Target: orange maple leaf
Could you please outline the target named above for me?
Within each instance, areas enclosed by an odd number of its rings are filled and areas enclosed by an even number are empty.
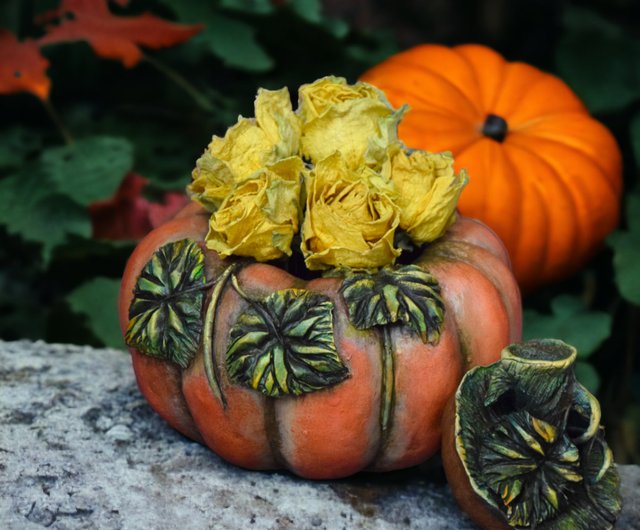
[[[141,46],[153,49],[171,46],[185,41],[203,29],[204,25],[183,25],[170,22],[148,13],[136,16],[116,16],[108,10],[107,0],[62,0],[59,7],[38,18],[46,24],[47,33],[38,41],[41,45],[82,40],[88,42],[96,54],[102,57],[119,60],[127,67],[134,67],[143,57]],[[56,20],[58,24],[51,24],[51,20]]]
[[[10,31],[0,28],[0,94],[9,94],[23,92],[30,92],[42,100],[47,100],[51,84],[46,74],[49,63],[41,54],[37,43],[31,40],[19,41]]]

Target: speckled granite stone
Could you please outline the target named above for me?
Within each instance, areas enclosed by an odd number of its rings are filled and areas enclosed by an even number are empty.
[[[459,511],[439,474],[413,470],[386,475],[362,475],[345,480],[310,482],[285,473],[249,472],[225,463],[208,450],[174,432],[149,408],[137,389],[127,354],[119,351],[40,343],[0,341],[0,530],[59,529],[181,529],[386,529],[471,530],[475,527]],[[621,466],[625,508],[616,529],[640,529],[640,472],[637,466]]]

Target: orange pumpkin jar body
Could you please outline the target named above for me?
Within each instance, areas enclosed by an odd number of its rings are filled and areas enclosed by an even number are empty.
[[[410,104],[411,109],[399,125],[399,136],[409,147],[434,151],[451,150],[457,168],[466,168],[472,176],[457,205],[462,213],[481,220],[494,229],[509,251],[515,275],[525,292],[549,282],[564,278],[580,269],[599,247],[607,234],[617,226],[622,180],[621,154],[614,138],[602,124],[590,117],[585,107],[567,85],[556,77],[524,63],[510,63],[491,49],[477,45],[464,45],[451,48],[437,45],[422,45],[395,55],[364,74],[361,79],[383,89],[392,105]]]
[[[496,361],[505,346],[520,339],[521,325],[520,295],[505,250],[497,236],[479,221],[460,217],[441,239],[429,245],[413,263],[435,277],[443,303],[442,326],[437,340],[424,342],[420,335],[405,326],[395,324],[386,328],[357,329],[352,323],[342,291],[344,279],[335,277],[320,278],[304,281],[273,265],[236,260],[230,277],[229,260],[223,260],[212,250],[203,250],[207,293],[201,317],[213,316],[210,326],[204,325],[201,339],[192,360],[184,368],[132,348],[133,364],[140,389],[154,409],[179,432],[206,445],[223,458],[242,467],[261,470],[285,468],[303,477],[318,479],[343,477],[362,470],[383,471],[418,465],[440,449],[442,411],[466,369]],[[252,300],[287,291],[317,294],[332,305],[334,347],[349,374],[332,386],[306,394],[269,397],[231,378],[224,358],[233,337],[232,327],[248,310]],[[119,307],[122,330],[127,331],[134,290],[144,268],[157,250],[171,242],[186,239],[194,241],[203,249],[209,215],[193,203],[174,219],[149,234],[139,245],[129,260],[123,279]],[[225,274],[234,281],[215,282]],[[216,385],[211,385],[211,374],[216,376]]]

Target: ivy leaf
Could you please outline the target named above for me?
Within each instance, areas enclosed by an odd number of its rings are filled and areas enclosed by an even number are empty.
[[[121,349],[125,348],[117,317],[117,301],[120,284],[120,280],[103,277],[97,277],[81,285],[68,294],[66,299],[73,311],[86,317],[88,326],[93,333],[105,346]]]
[[[40,21],[46,24],[47,33],[39,40],[40,45],[45,45],[63,42],[86,41],[97,55],[104,58],[119,60],[125,67],[134,67],[143,57],[141,46],[153,49],[168,47],[184,42],[202,30],[201,24],[188,26],[173,23],[148,13],[136,16],[118,16],[111,13],[106,0],[62,0],[60,6],[41,17]]]
[[[275,3],[271,0],[220,0],[220,6],[226,9],[257,15],[264,15],[271,14],[275,8]]]
[[[356,328],[364,329],[398,323],[404,323],[421,336],[423,343],[438,343],[444,319],[444,304],[440,295],[440,289],[436,279],[417,265],[408,265],[395,269],[383,268],[377,274],[357,273],[345,278],[341,288],[341,293],[347,305],[350,320]]]
[[[8,232],[18,235],[25,239],[42,245],[44,263],[48,262],[54,248],[65,242],[70,234],[88,238],[91,234],[91,225],[87,211],[64,195],[58,193],[39,164],[29,164],[19,172],[0,180],[0,224],[5,225]]]
[[[202,331],[202,309],[204,301],[205,278],[204,269],[204,255],[199,246],[192,240],[184,239],[165,245],[155,252],[152,258],[144,267],[136,284],[132,302],[129,309],[129,322],[125,338],[127,344],[144,354],[173,362],[183,368],[187,367],[197,352]]]
[[[239,317],[230,332],[230,340],[226,355],[226,365],[230,379],[255,389],[270,397],[277,397],[290,394],[297,395],[313,392],[335,385],[348,377],[348,370],[340,358],[334,344],[333,327],[333,304],[328,297],[300,289],[279,290],[260,301],[250,301],[250,305]]]
[[[228,67],[254,72],[262,72],[270,70],[274,65],[272,58],[268,55],[256,39],[255,31],[249,24],[221,13],[211,4],[200,2],[177,2],[172,3],[171,7],[182,21],[197,21],[206,23],[206,29],[193,40],[193,44],[199,46],[219,59]]]
[[[577,380],[583,385],[592,393],[596,394],[600,386],[600,376],[594,367],[590,364],[586,362],[578,361],[575,366],[576,376]]]
[[[564,19],[565,33],[559,44],[556,59],[559,73],[580,96],[592,112],[608,112],[622,109],[639,97],[640,93],[637,88],[640,83],[640,41],[624,31],[621,27],[607,21],[588,9],[572,7],[567,9]]]
[[[82,205],[88,205],[92,202],[113,196],[124,177],[131,169],[133,165],[133,148],[130,142],[123,138],[104,136],[95,136],[76,141],[71,145],[47,149],[42,153],[41,160],[44,169],[58,191]]]
[[[636,192],[627,196],[626,215],[629,230],[623,231],[617,231],[607,237],[607,242],[614,250],[613,264],[616,284],[622,296],[633,304],[640,305],[640,249],[640,193]]]
[[[0,171],[17,169],[23,164],[27,157],[36,151],[41,147],[41,136],[35,131],[22,126],[12,126],[0,131]]]
[[[636,165],[636,168],[640,169],[640,112],[634,116],[631,122],[630,129],[631,143]]]
[[[32,40],[19,41],[10,31],[0,28],[0,94],[11,94],[25,92],[29,92],[44,101],[48,99],[51,83],[46,74],[49,63],[45,57],[40,53],[38,43]]]
[[[551,303],[552,315],[546,315],[533,310],[524,310],[523,340],[538,338],[553,337],[575,346],[578,352],[578,356],[583,359],[589,357],[611,334],[612,319],[610,314],[602,311],[592,311],[587,309],[579,297],[568,295],[562,295],[555,298]]]

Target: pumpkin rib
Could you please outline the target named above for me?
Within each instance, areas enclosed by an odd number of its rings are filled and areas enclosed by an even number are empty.
[[[461,349],[465,371],[477,365],[489,364],[499,357],[500,352],[509,342],[510,334],[507,308],[496,286],[474,266],[461,260],[449,253],[441,252],[435,244],[419,261],[421,266],[435,276],[441,287],[446,310],[451,312],[459,334]],[[463,303],[470,295],[475,302],[471,304]],[[490,325],[483,326],[490,317]]]
[[[545,134],[541,134],[537,131],[523,130],[522,133],[530,137],[556,144],[561,147],[581,154],[590,160],[600,168],[601,174],[610,184],[613,190],[616,194],[620,193],[622,188],[620,179],[614,178],[621,172],[621,157],[616,155],[612,168],[607,168],[602,165],[600,157],[594,157],[594,153],[588,151],[571,142],[574,136],[550,136]],[[615,141],[607,129],[598,122],[589,117],[582,116],[574,113],[568,113],[564,115],[553,115],[563,117],[566,125],[566,119],[568,116],[586,118],[583,126],[593,127],[603,133],[602,136],[610,141],[608,152],[618,153],[616,146]]]
[[[396,327],[392,332],[395,362],[395,405],[392,413],[391,428],[372,466],[367,471],[381,472],[418,465],[435,454],[440,446],[441,428],[441,413],[449,396],[455,393],[459,381],[463,374],[463,359],[454,321],[454,316],[446,311],[443,332],[437,345],[426,344],[413,332]],[[418,382],[429,380],[430,384],[425,385]],[[458,352],[458,355],[450,356],[451,352]]]
[[[605,236],[617,225],[617,213],[619,205],[619,196],[611,187],[609,182],[602,178],[594,178],[587,181],[580,179],[571,179],[576,181],[580,184],[571,190],[579,197],[582,208],[581,213],[584,220],[582,225],[584,232],[592,236],[587,242],[584,260],[589,259]],[[574,160],[585,166],[597,174],[602,170],[588,157],[575,150],[569,150],[562,153],[549,153],[548,161],[563,175],[571,176],[567,171],[568,157],[575,156]]]
[[[477,141],[476,135],[472,128],[467,124],[460,123],[470,129],[468,131],[460,130],[456,132],[451,130],[438,133],[447,136],[447,142],[441,146],[437,143],[433,144],[433,152],[443,151],[456,149],[457,151],[464,150],[472,144]],[[429,120],[429,116],[437,115],[439,117],[443,115],[423,110],[419,110],[418,112],[414,112],[412,116],[412,120],[405,119],[401,124],[399,130],[401,136],[404,136],[408,133],[420,134],[421,125],[423,121],[428,120],[433,124],[433,120]],[[436,142],[439,140],[435,138]]]
[[[519,288],[514,278],[509,274],[510,268],[509,264],[488,249],[463,240],[458,240],[457,244],[461,245],[463,248],[456,251],[453,246],[453,254],[457,259],[466,263],[478,270],[493,283],[502,298],[505,309],[509,317],[510,327],[509,343],[517,342],[520,337],[520,330],[522,326],[522,314]],[[464,247],[472,247],[470,251]]]
[[[471,115],[473,120],[477,120],[479,116],[477,115],[475,107],[469,102],[467,96],[459,90],[459,88],[428,69],[422,69],[415,74],[420,73],[422,78],[442,80],[441,85],[446,85],[447,89],[453,92],[446,91],[448,98],[441,98],[425,99],[419,89],[424,83],[424,79],[420,80],[416,79],[417,75],[407,78],[405,69],[401,68],[401,64],[392,63],[386,66],[392,71],[386,73],[384,78],[377,82],[374,75],[367,75],[364,80],[379,87],[389,96],[389,89],[384,80],[387,76],[394,76],[393,70],[397,69],[405,73],[405,82],[402,87],[402,90],[394,89],[398,95],[409,94],[410,98],[403,97],[398,100],[404,102],[408,100],[417,100],[426,105],[432,106],[458,116],[463,119],[468,119]],[[453,102],[453,93],[458,97],[458,102],[464,102],[467,108],[463,108]]]
[[[350,371],[350,377],[337,385],[309,395],[280,399],[276,405],[276,415],[280,431],[281,451],[288,469],[301,476],[315,479],[336,478],[351,475],[371,465],[377,454],[381,440],[379,419],[381,404],[380,391],[382,378],[381,351],[382,346],[376,334],[355,329],[348,319],[346,307],[339,293],[341,280],[336,278],[318,278],[305,285],[308,290],[328,296],[334,303],[334,335],[337,348]],[[336,452],[336,443],[340,450]]]
[[[395,63],[401,67],[412,66],[417,69],[428,73],[436,77],[445,84],[450,86],[467,101],[470,107],[476,112],[478,116],[482,116],[483,112],[481,108],[477,106],[477,103],[469,96],[467,92],[450,80],[450,78],[446,77],[437,70],[433,69],[426,65],[422,65],[407,61],[399,60]]]
[[[483,107],[478,105],[479,87],[475,71],[471,69],[468,60],[453,49],[443,45],[434,44],[421,46],[400,54],[390,59],[395,63],[405,67],[426,68],[457,88],[465,95],[471,106],[475,108],[479,115],[483,115]],[[448,67],[447,76],[442,76],[437,69],[430,67],[444,64]],[[469,86],[469,79],[473,79],[473,87]]]
[[[476,71],[473,66],[465,55],[460,53],[454,49],[454,52],[466,65],[471,74],[471,76],[474,80],[476,94],[479,100],[482,92],[480,81]],[[478,110],[480,116],[486,115],[487,111],[484,105],[480,102],[475,105]]]
[[[484,95],[485,99],[483,107],[488,114],[494,106],[505,74],[506,61],[500,55],[486,47],[470,44],[456,46],[454,49],[470,63],[476,75],[480,89],[480,93]],[[493,66],[499,69],[499,73],[493,72],[489,72],[489,63],[493,61]],[[494,80],[492,88],[482,84],[482,80]],[[482,64],[483,68],[482,74],[476,67],[477,64]]]
[[[514,270],[518,271],[518,275],[523,278],[535,278],[539,275],[546,260],[549,249],[548,239],[549,227],[549,220],[545,206],[544,195],[540,190],[541,183],[535,180],[529,180],[530,185],[529,190],[521,189],[523,205],[517,215],[521,237],[517,240],[515,256],[512,255]],[[517,174],[516,165],[511,158],[507,149],[502,149],[505,163],[509,166],[512,174]],[[524,223],[525,218],[543,223],[534,234]],[[535,201],[533,205],[527,204]],[[534,258],[530,259],[532,254]]]
[[[519,166],[528,168],[535,173],[535,181],[544,180],[544,186],[538,186],[547,197],[546,204],[553,204],[552,208],[545,209],[551,219],[556,219],[550,222],[550,229],[547,239],[549,245],[555,249],[554,254],[546,254],[541,273],[552,276],[556,274],[558,269],[575,253],[576,247],[581,251],[586,250],[586,243],[578,213],[578,204],[573,190],[557,169],[550,164],[540,153],[526,148],[525,146],[510,143],[504,147],[514,157],[521,158]],[[559,204],[561,200],[566,201],[566,205]],[[548,172],[546,178],[542,172],[546,170]],[[532,164],[539,164],[538,168],[532,167]],[[566,215],[568,209],[571,215]],[[553,186],[557,189],[549,189]]]
[[[563,92],[562,87],[567,87],[557,77],[545,73],[527,64],[515,62],[507,65],[505,78],[501,88],[500,96],[492,110],[496,114],[506,119],[509,124],[517,127],[518,123],[527,120],[532,116],[544,116],[562,110],[571,110],[580,111],[585,109],[576,97],[566,90]],[[552,91],[540,86],[545,83],[550,83],[554,85]]]
[[[563,149],[573,153],[577,157],[581,159],[589,165],[592,165],[596,172],[600,173],[600,176],[605,177],[604,172],[600,166],[587,154],[582,151],[565,144],[544,138],[536,137],[529,137],[528,141],[537,141],[555,144]],[[571,179],[571,183],[577,181],[583,191],[587,194],[587,185],[602,180],[606,182],[608,190],[612,193],[614,200],[617,202],[619,195],[617,187],[607,178],[588,181],[577,179]],[[564,178],[565,173],[564,168],[556,164],[551,164],[551,161],[559,161],[564,159],[554,156],[548,156],[545,160],[555,168],[558,175]],[[529,150],[530,152],[535,153],[531,148],[517,144],[520,148]],[[573,190],[573,187],[569,186],[569,189]]]
[[[520,215],[513,215],[509,223],[502,222],[504,210],[488,209],[490,202],[489,190],[494,190],[494,194],[507,204],[513,203],[519,200],[522,195],[522,186],[521,181],[511,182],[508,177],[512,170],[504,156],[503,149],[493,140],[482,137],[475,143],[478,147],[476,152],[469,150],[458,153],[456,159],[458,168],[466,166],[469,173],[469,183],[460,196],[459,207],[465,215],[484,219],[487,224],[494,227],[507,248],[514,249],[521,237],[522,219]]]

